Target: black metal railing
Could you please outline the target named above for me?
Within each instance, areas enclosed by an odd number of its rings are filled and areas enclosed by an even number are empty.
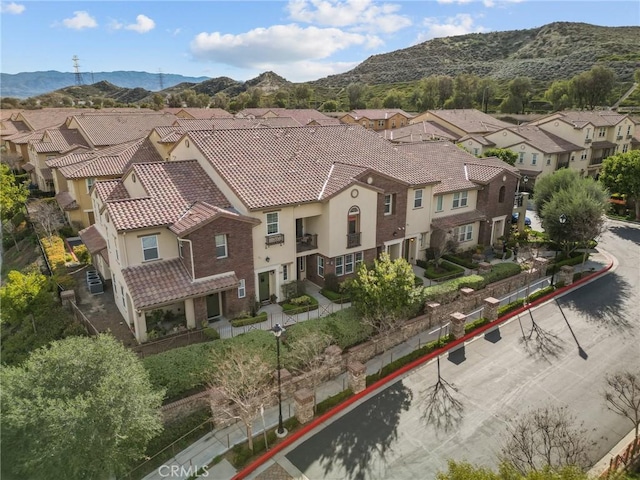
[[[280,233],[276,234],[268,235],[265,238],[265,242],[267,246],[280,244],[280,245],[284,244],[285,238],[284,234]]]
[[[361,244],[361,232],[359,232],[355,233],[347,234],[347,248],[351,248],[360,246]]]
[[[317,234],[306,234],[302,236],[297,238],[296,239],[296,251],[299,252],[317,249]]]

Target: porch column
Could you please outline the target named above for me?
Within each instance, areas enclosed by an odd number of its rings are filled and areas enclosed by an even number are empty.
[[[187,329],[192,329],[196,328],[196,322],[194,300],[191,298],[184,300],[186,323]]]
[[[137,311],[134,316],[135,330],[135,336],[139,343],[143,343],[147,341],[147,329],[145,312],[141,311]]]

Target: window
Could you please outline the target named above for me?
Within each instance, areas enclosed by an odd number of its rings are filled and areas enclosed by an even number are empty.
[[[474,148],[473,150],[473,154],[474,156],[478,156],[479,154],[479,148]]]
[[[630,135],[631,133],[631,125],[628,125],[627,128],[627,135]]]
[[[283,281],[287,281],[288,279],[288,266],[287,264],[283,264],[282,267],[283,277]]]
[[[586,137],[584,138],[589,139],[590,139],[590,128],[587,128],[586,131]]]
[[[354,254],[355,256],[355,267],[356,269],[362,264],[363,260],[363,254],[362,252],[358,252]]]
[[[384,215],[389,215],[392,213],[393,205],[393,195],[391,194],[386,194],[384,197]]]
[[[442,195],[438,195],[436,198],[436,212],[440,212],[443,211],[443,197]]]
[[[601,138],[606,136],[606,129],[605,127],[601,127],[598,132],[598,137]]]
[[[383,120],[379,120],[378,123],[378,127],[384,127],[385,125],[385,121]]]
[[[298,270],[301,272],[305,271],[306,265],[306,257],[298,257],[297,262],[298,260]]]
[[[575,160],[575,155],[572,154],[570,160],[572,162],[576,161]]]
[[[586,160],[587,158],[587,152],[585,151],[583,151],[581,155],[581,160]]]
[[[342,256],[340,256],[335,258],[335,274],[336,276],[340,276],[344,274],[344,261]]]
[[[374,123],[375,122],[371,121],[369,123],[369,128],[373,129],[374,125]]]
[[[323,277],[324,277],[324,257],[320,256],[318,256],[317,259],[317,272],[318,276]]]
[[[531,165],[536,165],[537,161],[537,155],[539,154],[535,153],[532,153],[532,156]]]
[[[183,242],[179,240],[177,241],[178,247],[179,257],[182,258],[184,258],[183,243]]]
[[[498,202],[500,203],[504,203],[506,191],[506,187],[502,185],[499,191],[499,195]]]
[[[245,279],[241,279],[239,280],[238,291],[238,298],[245,298],[246,294],[246,284]]]
[[[121,294],[121,298],[123,306],[125,309],[126,311],[126,303],[124,289],[122,285],[120,286]]]
[[[354,234],[359,233],[359,215],[360,211],[357,206],[354,206],[349,209],[348,216],[348,234]]]
[[[219,235],[215,235],[216,258],[225,258],[228,256],[227,245],[227,240],[226,235],[223,234]]]
[[[520,152],[519,155],[518,163],[522,164],[524,161],[524,152]]]
[[[465,225],[458,227],[454,228],[454,235],[459,242],[463,242],[472,240],[473,236],[473,224]]]
[[[414,193],[414,208],[422,208],[423,204],[423,190],[419,189],[421,190],[415,190]]]
[[[546,158],[546,165],[550,165],[551,163],[551,158],[552,157],[548,156]]]
[[[88,178],[86,179],[87,193],[89,193],[92,187],[95,183],[95,178]]]
[[[270,235],[279,233],[279,216],[278,212],[274,212],[270,213],[267,213],[266,217],[267,235]]]
[[[622,153],[627,153],[628,151],[629,144],[628,146],[628,144],[624,144],[622,148]]]
[[[454,193],[453,198],[453,208],[458,208],[467,206],[468,194],[468,192],[464,191],[466,192],[460,192]]]
[[[348,254],[346,255],[345,256],[345,262],[344,260],[345,268],[345,272],[346,274],[353,273],[354,269],[354,255],[352,254]]]
[[[145,236],[141,238],[142,243],[143,257],[144,261],[148,261],[158,259],[159,255],[157,239],[157,235],[151,235],[149,236]]]
[[[391,125],[392,130],[394,128],[396,128],[396,121],[394,120],[392,120]]]

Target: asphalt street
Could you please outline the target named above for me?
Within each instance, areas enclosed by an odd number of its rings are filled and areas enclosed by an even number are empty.
[[[587,430],[593,445],[588,454],[594,463],[607,453],[632,427],[630,421],[607,410],[602,396],[605,376],[621,368],[640,367],[640,226],[610,221],[599,246],[619,259],[610,272],[579,288],[503,324],[497,329],[468,342],[464,347],[418,368],[337,416],[273,458],[290,473],[300,473],[309,479],[430,479],[446,467],[448,459],[464,460],[489,466],[497,465],[497,455],[503,443],[506,425],[523,412],[546,405],[565,406]]]

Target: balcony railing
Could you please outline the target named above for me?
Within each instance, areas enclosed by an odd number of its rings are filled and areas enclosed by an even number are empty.
[[[631,139],[632,137],[632,135],[631,134],[627,134],[626,137],[626,139]]]
[[[556,168],[556,170],[564,169],[569,167],[569,162],[558,162]]]
[[[592,158],[589,163],[589,166],[598,165],[602,164],[603,158],[601,157],[599,158]]]
[[[347,234],[347,248],[351,248],[360,246],[361,244],[361,232],[359,232],[355,233]]]
[[[622,140],[623,138],[623,136],[622,135],[618,135],[616,138],[616,140]]]
[[[300,252],[312,250],[317,249],[317,234],[306,234],[301,237],[296,238],[296,252]]]
[[[592,143],[592,139],[588,138],[586,138],[585,141],[585,143]]]
[[[280,233],[278,234],[267,235],[265,238],[265,242],[267,246],[275,245],[280,244],[280,245],[284,244],[285,238],[284,234]]]

